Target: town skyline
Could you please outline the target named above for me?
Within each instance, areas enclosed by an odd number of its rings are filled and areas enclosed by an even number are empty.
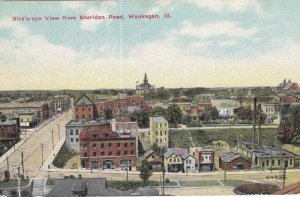
[[[217,1],[210,3],[205,1],[179,0],[173,1],[163,1],[126,3],[119,1],[81,2],[0,2],[0,37],[1,65],[0,81],[3,90],[31,90],[96,89],[102,88],[115,89],[134,88],[136,81],[142,80],[143,73],[147,72],[151,83],[170,88],[179,87],[227,87],[258,86],[276,86],[279,80],[290,77],[292,81],[300,81],[299,59],[300,55],[299,19],[293,14],[299,12],[299,2],[293,1],[287,4],[281,1],[274,1],[270,3],[259,1],[240,1],[236,3]],[[109,16],[110,14],[117,15],[123,15],[123,20],[79,20],[39,21],[13,21],[13,17],[36,17],[55,16],[63,18],[63,16],[89,16],[100,15]],[[127,19],[129,13],[136,14],[148,14],[159,15],[162,19]],[[165,13],[170,13],[171,18],[163,19]]]

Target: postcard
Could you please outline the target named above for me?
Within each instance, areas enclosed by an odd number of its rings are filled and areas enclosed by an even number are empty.
[[[224,0],[104,0],[100,1],[0,1],[0,196],[45,196],[50,197],[71,196],[196,196],[259,195],[298,195],[300,190],[300,1]]]

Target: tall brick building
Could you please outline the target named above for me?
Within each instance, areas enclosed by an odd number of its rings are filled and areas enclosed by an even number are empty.
[[[78,119],[87,119],[89,120],[94,119],[94,105],[92,100],[86,96],[83,96],[76,102],[75,107],[75,118]]]
[[[80,134],[80,149],[81,167],[89,169],[108,169],[125,170],[127,167],[129,171],[136,170],[137,155],[136,148],[136,138],[131,136],[123,137],[118,134],[110,129],[109,125],[102,125],[98,126],[94,126],[82,131]]]
[[[83,96],[76,102],[75,107],[75,118],[78,119],[88,119],[105,118],[105,110],[111,109],[114,118],[119,118],[123,117],[123,113],[127,110],[129,106],[136,106],[141,109],[143,109],[146,107],[144,102],[144,98],[140,96],[130,96],[126,98],[112,100],[108,100],[99,102],[94,102],[89,98],[87,96]]]

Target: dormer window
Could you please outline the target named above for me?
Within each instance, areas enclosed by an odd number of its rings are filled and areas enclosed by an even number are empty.
[[[104,137],[107,138],[109,137],[109,134],[105,133],[107,134],[104,134]]]
[[[92,135],[93,138],[97,138],[97,135],[95,134]]]

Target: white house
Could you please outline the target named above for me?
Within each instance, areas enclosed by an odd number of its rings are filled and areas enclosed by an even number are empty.
[[[195,166],[195,157],[191,155],[188,153],[185,154],[181,156],[181,157],[183,161],[183,166],[184,172],[188,173],[189,172],[194,172],[196,171]]]

